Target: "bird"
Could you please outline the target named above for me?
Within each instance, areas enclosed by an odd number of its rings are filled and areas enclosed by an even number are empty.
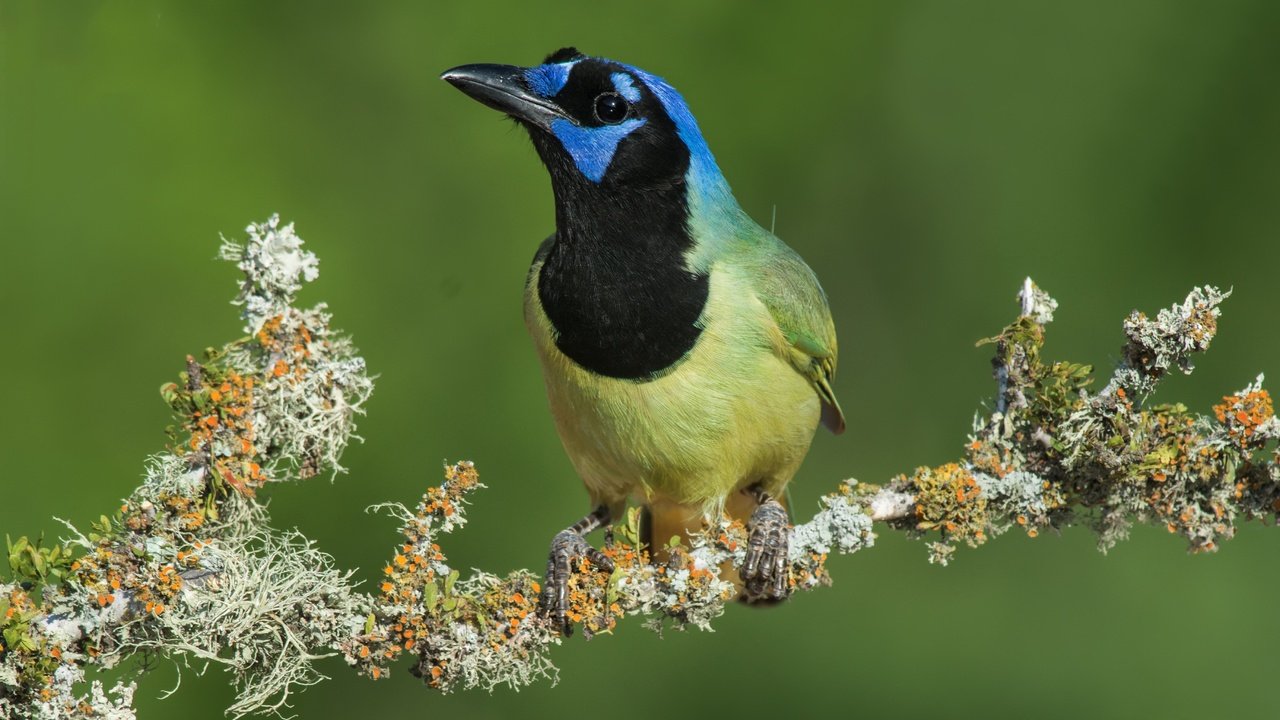
[[[591,512],[553,537],[540,608],[564,635],[572,634],[567,591],[571,571],[585,558],[600,571],[612,572],[612,561],[585,540],[587,535],[620,519],[630,498],[644,506],[649,543],[691,533],[726,514],[747,523],[748,544],[737,582],[744,598],[770,604],[786,598],[789,519],[785,491],[808,451],[819,422],[837,435],[845,430],[845,418],[833,390],[838,344],[828,300],[814,272],[792,249],[741,210],[684,98],[665,80],[639,68],[566,47],[549,54],[539,65],[467,64],[445,71],[441,79],[525,128],[550,177],[555,209],[555,230],[536,250],[524,287],[524,319],[540,360],[551,412],[567,456],[588,492]]]

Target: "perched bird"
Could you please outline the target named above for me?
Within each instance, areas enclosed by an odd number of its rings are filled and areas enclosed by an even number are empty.
[[[779,499],[807,453],[819,420],[835,434],[844,431],[844,418],[832,390],[837,354],[836,336],[826,297],[810,267],[784,243],[749,218],[736,202],[685,101],[669,83],[638,68],[564,48],[532,67],[473,63],[448,70],[441,77],[481,103],[507,114],[525,128],[551,177],[557,229],[537,250],[526,280],[525,321],[540,357],[552,413],[566,452],[585,485],[594,510],[553,539],[541,607],[569,634],[567,583],[576,558],[586,557],[605,572],[613,568],[608,558],[585,542],[584,535],[619,518],[630,496],[645,504],[653,538],[660,542],[700,527],[705,517],[725,513],[749,521],[748,553],[740,574],[748,597],[774,601],[787,596],[788,516]]]

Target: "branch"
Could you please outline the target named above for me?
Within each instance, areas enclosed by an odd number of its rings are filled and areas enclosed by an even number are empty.
[[[467,577],[449,565],[441,546],[444,535],[464,528],[470,497],[482,486],[471,462],[446,466],[444,480],[411,508],[397,503],[375,506],[398,520],[402,538],[373,595],[356,591],[352,576],[297,532],[276,531],[257,495],[266,485],[344,472],[339,462],[373,386],[363,361],[345,336],[332,329],[324,304],[303,311],[292,306],[297,290],[317,276],[318,263],[292,229],[275,218],[248,227],[245,245],[224,241],[220,256],[236,263],[245,276],[238,296],[247,335],[187,365],[161,393],[176,415],[170,450],[148,459],[145,481],[112,513],[50,548],[25,538],[7,542],[11,580],[0,585],[0,717],[134,719],[132,684],[85,683],[85,668],[114,666],[136,652],[223,666],[239,690],[231,715],[284,712],[292,692],[323,680],[313,661],[339,653],[357,672],[379,681],[403,658],[428,685],[443,691],[523,685],[557,676],[548,654],[562,639],[537,611],[538,577],[524,569],[501,577],[477,570]],[[1057,304],[1028,279],[1019,294],[1020,315],[988,344],[994,345],[995,409],[976,415],[963,456],[952,463],[897,476],[880,487],[848,480],[822,499],[816,516],[792,528],[789,583],[795,591],[830,584],[825,562],[831,552],[851,553],[874,546],[876,521],[926,541],[931,562],[947,563],[960,543],[975,547],[1013,528],[1030,536],[1082,522],[1094,528],[1104,551],[1123,538],[1133,522],[1159,524],[1186,539],[1192,551],[1214,551],[1243,518],[1273,519],[1280,500],[1280,426],[1260,377],[1201,416],[1180,405],[1146,403],[1159,381],[1173,370],[1190,373],[1194,354],[1208,349],[1226,293],[1204,286],[1153,319],[1135,311],[1125,322],[1121,361],[1102,390],[1091,392],[1092,367],[1040,359],[1045,329]],[[612,631],[625,615],[645,616],[649,627],[708,628],[736,592],[721,570],[743,562],[746,531],[738,521],[710,518],[701,533],[665,548],[659,563],[640,542],[639,515],[634,509],[615,528],[615,539],[603,549],[617,568],[607,576],[582,563],[570,582],[571,616],[587,636]]]

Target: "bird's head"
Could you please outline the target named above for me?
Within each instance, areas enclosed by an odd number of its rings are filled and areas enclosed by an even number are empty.
[[[573,48],[564,48],[548,56],[542,64],[530,67],[489,64],[463,65],[444,72],[441,77],[481,103],[508,115],[527,129],[559,195],[603,192],[623,195],[659,187],[689,185],[691,200],[732,201],[728,188],[693,117],[681,95],[662,79],[630,65],[583,55]]]

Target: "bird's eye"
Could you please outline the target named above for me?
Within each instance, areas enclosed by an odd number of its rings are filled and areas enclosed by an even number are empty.
[[[606,124],[618,124],[626,118],[629,110],[629,106],[625,99],[616,93],[604,93],[596,98],[594,108],[597,119]]]

